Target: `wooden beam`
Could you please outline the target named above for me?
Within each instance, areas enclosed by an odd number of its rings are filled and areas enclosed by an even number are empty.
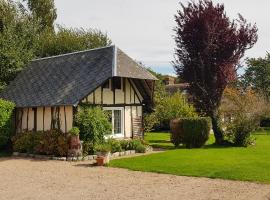
[[[126,78],[123,78],[123,84],[124,98],[124,105],[126,102]]]
[[[21,108],[21,118],[20,127],[20,131],[23,132],[22,126],[23,116],[24,112],[24,108]]]
[[[103,86],[101,86],[101,105],[103,105]]]
[[[95,91],[93,91],[93,103],[95,106]]]
[[[28,132],[28,126],[29,114],[29,106],[27,109],[27,128],[26,128]]]
[[[43,133],[45,129],[45,127],[44,129],[45,123],[45,107],[43,107]]]
[[[65,133],[67,133],[67,126],[66,113],[66,107],[64,105],[64,112],[65,126]]]
[[[35,107],[34,110],[34,131],[37,131],[37,107]]]

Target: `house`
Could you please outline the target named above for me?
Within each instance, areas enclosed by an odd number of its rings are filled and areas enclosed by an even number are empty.
[[[119,138],[128,138],[137,135],[142,135],[142,123],[143,109],[152,104],[154,83],[156,79],[154,76],[115,46],[105,47],[38,59],[32,61],[0,95],[1,98],[15,102],[16,106],[15,113],[15,124],[17,134],[26,130],[44,131],[54,128],[60,128],[63,132],[67,132],[72,128],[75,114],[79,105],[83,103],[95,106],[99,106],[111,113],[112,131],[112,136]],[[54,122],[59,121],[58,125]]]

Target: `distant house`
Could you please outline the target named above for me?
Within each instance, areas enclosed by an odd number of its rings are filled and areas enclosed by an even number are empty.
[[[142,115],[144,107],[151,105],[153,94],[154,82],[156,78],[118,48],[114,46],[106,47],[39,59],[32,61],[0,95],[0,98],[12,101],[16,103],[15,120],[17,134],[26,130],[48,130],[56,127],[55,121],[60,121],[60,128],[63,132],[67,132],[72,128],[74,114],[81,103],[97,106],[101,106],[103,109],[111,112],[112,132],[112,136],[118,138],[131,137],[142,134]]]
[[[189,84],[187,83],[177,83],[176,78],[177,77],[170,76],[166,76],[163,81],[165,85],[165,89],[167,93],[171,95],[177,92],[182,92],[180,93],[186,94],[187,92],[187,91]]]

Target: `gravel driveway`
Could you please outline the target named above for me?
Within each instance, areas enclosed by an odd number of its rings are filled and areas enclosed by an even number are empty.
[[[91,200],[98,199],[140,199],[165,199],[172,200],[176,199],[199,200],[215,200],[219,199],[226,200],[241,199],[245,200],[252,199],[256,200],[263,199],[270,199],[270,185],[257,184],[245,182],[218,180],[202,178],[185,177],[152,173],[136,172],[120,169],[101,167],[92,167],[86,162],[79,162],[73,163],[57,161],[41,161],[28,159],[4,158],[0,158],[0,199],[7,199],[11,200],[24,199],[28,200],[33,199],[43,200],[60,199],[66,200],[73,199],[87,199]]]

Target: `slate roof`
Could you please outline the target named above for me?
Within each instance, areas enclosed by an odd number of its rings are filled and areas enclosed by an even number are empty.
[[[108,79],[115,76],[148,80],[157,80],[154,76],[138,64],[115,46],[109,46],[107,47],[66,54],[34,60],[17,76],[5,90],[0,93],[0,98],[6,99],[15,102],[17,107],[57,106],[64,105],[77,105],[80,101]]]

